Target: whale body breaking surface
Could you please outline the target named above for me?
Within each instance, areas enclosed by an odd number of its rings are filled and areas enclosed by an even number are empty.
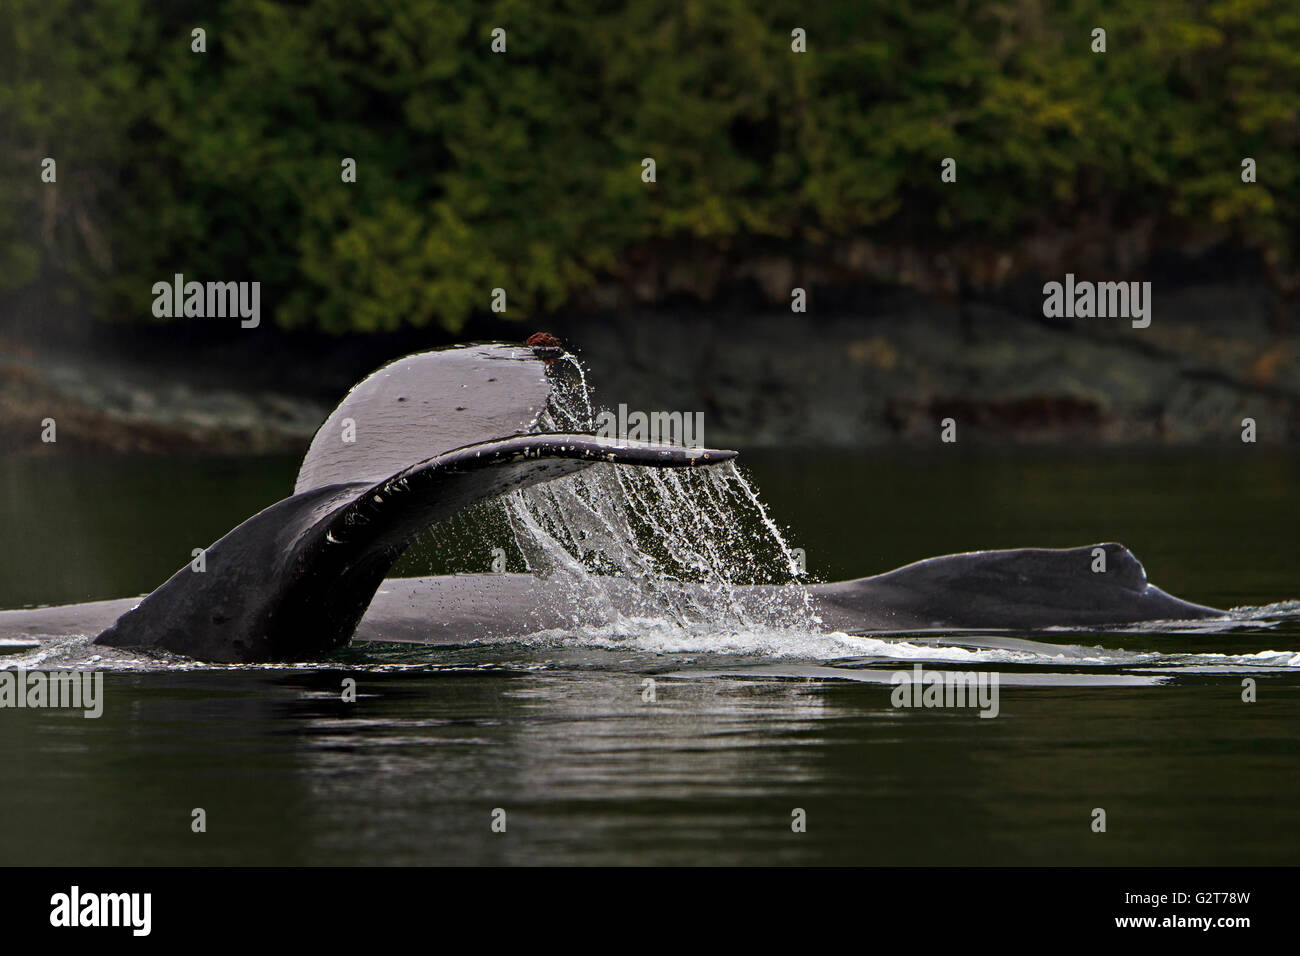
[[[314,661],[353,642],[404,642],[446,646],[484,638],[517,638],[573,623],[572,594],[538,575],[498,573],[388,579],[393,564],[421,532],[482,502],[606,463],[652,468],[709,468],[731,460],[734,451],[635,442],[575,431],[542,430],[562,388],[552,351],[492,342],[419,353],[390,363],[356,385],[323,423],[303,460],[293,494],[248,519],[205,550],[202,572],[187,565],[147,596],[48,608],[0,611],[0,640],[92,635],[100,645],[168,652],[213,662]],[[1106,543],[1067,549],[1022,548],[934,557],[868,578],[814,585],[736,585],[730,600],[758,614],[791,587],[799,587],[814,621],[829,629],[869,635],[939,628],[1029,631],[1219,617],[1223,611],[1179,599],[1150,584],[1139,560],[1120,544]],[[627,615],[636,612],[640,595],[627,579],[592,575],[582,581],[605,605]],[[680,582],[667,585],[688,593],[699,585]]]

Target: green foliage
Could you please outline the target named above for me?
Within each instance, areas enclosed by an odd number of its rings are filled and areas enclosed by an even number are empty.
[[[72,278],[90,282],[112,268],[114,237],[103,215],[105,200],[115,189],[114,177],[130,150],[128,129],[119,121],[118,106],[131,97],[140,80],[140,66],[132,55],[132,45],[143,24],[141,0],[6,0],[0,31],[0,291],[12,291],[38,280],[45,265],[52,264]],[[41,183],[42,160],[55,158],[57,181]]]
[[[264,301],[282,325],[348,332],[437,323],[453,331],[488,304],[492,287],[507,288],[511,317],[557,308],[596,280],[626,274],[635,251],[650,246],[817,249],[840,238],[863,236],[938,244],[965,238],[1003,244],[1044,222],[1064,224],[1101,209],[1120,221],[1152,216],[1171,229],[1219,229],[1284,264],[1292,259],[1300,214],[1297,91],[1300,87],[1300,11],[1291,0],[1158,0],[1125,6],[1095,0],[994,2],[661,0],[537,2],[430,0],[246,0],[158,5],[136,0],[9,0],[0,30],[0,282],[13,289],[56,272],[92,293],[106,315],[148,319],[151,283],[172,276],[262,280]],[[39,183],[40,157],[59,160],[58,187]],[[942,157],[958,159],[959,185],[940,183]],[[1240,161],[1255,158],[1260,182],[1241,184]],[[190,52],[190,30],[207,29],[208,53]],[[508,53],[491,53],[490,31],[506,28]],[[1105,27],[1109,52],[1091,53],[1091,30]],[[357,160],[357,183],[340,182],[342,158]],[[808,53],[791,52],[792,28],[807,30]],[[642,158],[656,159],[658,182],[641,182]]]

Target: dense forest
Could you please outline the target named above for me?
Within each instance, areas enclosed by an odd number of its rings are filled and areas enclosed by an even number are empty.
[[[765,257],[835,267],[848,278],[881,271],[879,258],[851,250],[913,248],[924,262],[946,257],[952,285],[981,287],[1034,264],[1023,243],[1075,224],[1119,237],[1140,230],[1146,251],[1166,236],[1231,242],[1259,256],[1279,285],[1292,283],[1300,218],[1300,8],[1291,0],[913,2],[909,0],[687,0],[570,0],[566,3],[380,0],[229,0],[159,4],[141,0],[7,0],[0,33],[0,292],[56,287],[103,320],[150,322],[151,285],[179,273],[201,279],[260,280],[266,310],[279,326],[342,333],[436,324],[453,333],[505,288],[511,319],[549,312],[609,288],[637,288],[647,270],[684,274],[680,287],[702,296],[739,264]],[[642,302],[674,290],[671,280],[642,291]]]

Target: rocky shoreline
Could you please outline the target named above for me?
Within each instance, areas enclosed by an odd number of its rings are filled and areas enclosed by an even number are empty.
[[[303,450],[330,406],[305,396],[237,385],[227,388],[197,386],[186,380],[183,353],[164,371],[96,356],[41,353],[0,346],[0,447],[8,454],[88,453],[201,454],[255,454]],[[53,419],[55,441],[50,443],[46,421]]]
[[[753,446],[875,447],[938,442],[942,419],[955,420],[958,441],[1117,445],[1187,445],[1241,442],[1243,418],[1255,419],[1257,443],[1279,446],[1300,439],[1300,323],[1278,319],[1282,303],[1262,284],[1215,283],[1162,290],[1151,325],[1141,330],[1115,319],[1044,319],[1036,291],[999,302],[944,303],[909,292],[871,292],[869,309],[820,316],[815,305],[807,317],[780,313],[640,313],[615,321],[556,323],[555,332],[577,344],[594,373],[599,402],[627,402],[631,408],[704,411],[708,441]]]
[[[530,323],[479,320],[456,339],[520,339],[540,327],[556,333],[587,362],[599,404],[653,411],[703,412],[707,442],[748,448],[784,446],[859,448],[937,443],[942,419],[953,418],[958,442],[1167,446],[1241,442],[1243,418],[1255,419],[1258,444],[1284,445],[1300,438],[1300,327],[1293,304],[1260,278],[1220,278],[1156,284],[1153,322],[1141,330],[1120,319],[1045,319],[1038,285],[1007,290],[994,299],[965,301],[894,288],[809,290],[807,314],[795,314],[763,301],[569,313]],[[0,445],[7,454],[47,454],[55,449],[41,440],[43,419],[57,420],[59,451],[229,454],[301,451],[331,406],[354,381],[389,358],[453,341],[442,332],[415,332],[364,339],[304,339],[269,329],[197,342],[190,331],[118,327],[91,346],[58,347],[39,336],[0,339]]]

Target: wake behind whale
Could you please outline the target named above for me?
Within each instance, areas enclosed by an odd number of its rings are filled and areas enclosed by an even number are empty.
[[[735,453],[621,441],[591,434],[592,408],[579,365],[552,345],[534,349],[492,343],[417,354],[390,364],[358,384],[321,426],[302,464],[293,495],[249,519],[206,550],[205,571],[184,568],[147,597],[0,614],[0,641],[95,633],[100,645],[233,663],[316,660],[354,641],[453,646],[476,640],[521,640],[545,632],[667,618],[684,633],[815,631],[874,636],[937,630],[1025,630],[1114,626],[1156,620],[1214,621],[1225,612],[1174,598],[1149,583],[1141,563],[1119,544],[982,552],[928,559],[875,577],[825,584],[805,584],[784,540],[745,480],[728,463]],[[394,561],[425,528],[489,501],[502,500],[529,573],[385,578]]]

